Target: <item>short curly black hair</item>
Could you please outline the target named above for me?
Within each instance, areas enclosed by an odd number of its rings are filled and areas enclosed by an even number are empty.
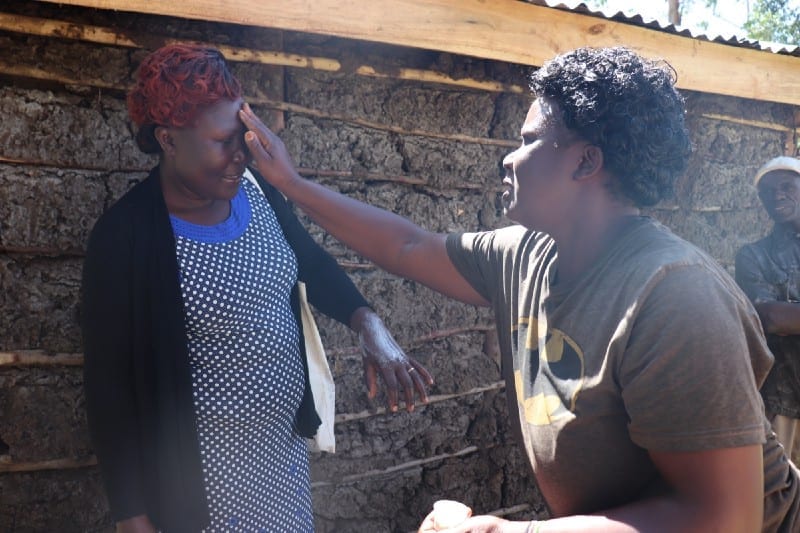
[[[612,185],[615,193],[620,193],[640,207],[653,205],[672,194],[675,181],[685,171],[691,151],[691,145],[685,123],[684,99],[674,87],[676,73],[666,61],[647,60],[626,47],[598,48],[584,47],[557,56],[531,74],[530,86],[535,98],[548,98],[560,107],[565,126],[580,137],[602,149],[605,166],[618,181]]]

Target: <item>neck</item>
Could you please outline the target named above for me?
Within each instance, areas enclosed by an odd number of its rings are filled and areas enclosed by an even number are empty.
[[[203,225],[213,225],[224,221],[230,214],[230,202],[209,198],[205,198],[195,193],[183,185],[175,173],[162,163],[160,170],[160,185],[167,209],[170,214],[191,223]]]
[[[581,217],[579,222],[565,232],[552,236],[556,242],[558,251],[557,276],[557,283],[570,283],[576,280],[592,267],[602,254],[617,241],[636,216],[640,214],[639,209],[632,206],[621,206],[612,212],[608,213],[603,216],[593,216]]]

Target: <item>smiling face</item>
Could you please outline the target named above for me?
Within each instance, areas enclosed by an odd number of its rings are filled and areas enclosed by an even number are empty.
[[[800,231],[800,175],[790,170],[777,170],[766,173],[760,180],[758,184],[758,194],[769,216],[777,223],[788,223]]]
[[[245,129],[238,117],[238,112],[242,105],[242,99],[223,99],[203,110],[188,128],[164,128],[157,136],[162,146],[164,157],[162,171],[167,202],[170,208],[170,200],[181,205],[199,205],[220,200],[230,201],[238,191],[248,158],[243,138]]]
[[[565,217],[571,216],[570,207],[575,191],[573,176],[580,159],[581,143],[576,143],[577,139],[563,124],[558,106],[545,99],[537,99],[530,107],[521,131],[522,145],[503,159],[505,174],[503,183],[507,188],[502,197],[504,212],[509,218],[531,229],[552,233],[552,228]]]

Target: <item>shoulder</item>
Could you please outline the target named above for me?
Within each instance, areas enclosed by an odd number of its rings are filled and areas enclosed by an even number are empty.
[[[767,254],[771,244],[774,239],[774,234],[772,231],[771,233],[762,238],[752,242],[745,244],[738,249],[735,257],[756,256]]]
[[[668,228],[653,220],[647,220],[629,236],[618,259],[622,264],[626,285],[636,291],[639,297],[658,291],[666,300],[686,303],[701,300],[711,293],[718,293],[724,296],[731,296],[734,306],[745,305],[747,300],[731,276],[717,260],[701,249],[671,232]]]
[[[479,232],[460,232],[452,233],[447,236],[447,244],[448,252],[453,253],[469,252],[490,255],[506,255],[518,253],[521,249],[527,249],[552,240],[545,234],[533,231],[519,225],[514,225],[494,230]]]
[[[158,210],[163,203],[157,176],[154,177],[155,169],[145,179],[138,183],[115,202],[96,220],[90,235],[90,245],[99,241],[105,241],[110,245],[121,235],[129,234],[137,230],[144,230],[154,219],[152,215]]]
[[[611,264],[610,275],[617,270],[627,272],[623,275],[630,278],[636,285],[643,286],[650,280],[658,280],[674,270],[687,267],[710,267],[713,271],[717,266],[710,257],[694,245],[676,235],[664,225],[648,217],[643,217],[634,227],[629,230],[615,246],[614,251],[609,259]]]

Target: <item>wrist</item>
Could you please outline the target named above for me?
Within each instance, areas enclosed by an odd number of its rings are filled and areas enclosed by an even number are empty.
[[[376,321],[380,322],[380,319],[373,309],[368,306],[363,306],[358,308],[351,314],[349,323],[351,330],[360,335],[366,326],[367,328],[371,322]]]

